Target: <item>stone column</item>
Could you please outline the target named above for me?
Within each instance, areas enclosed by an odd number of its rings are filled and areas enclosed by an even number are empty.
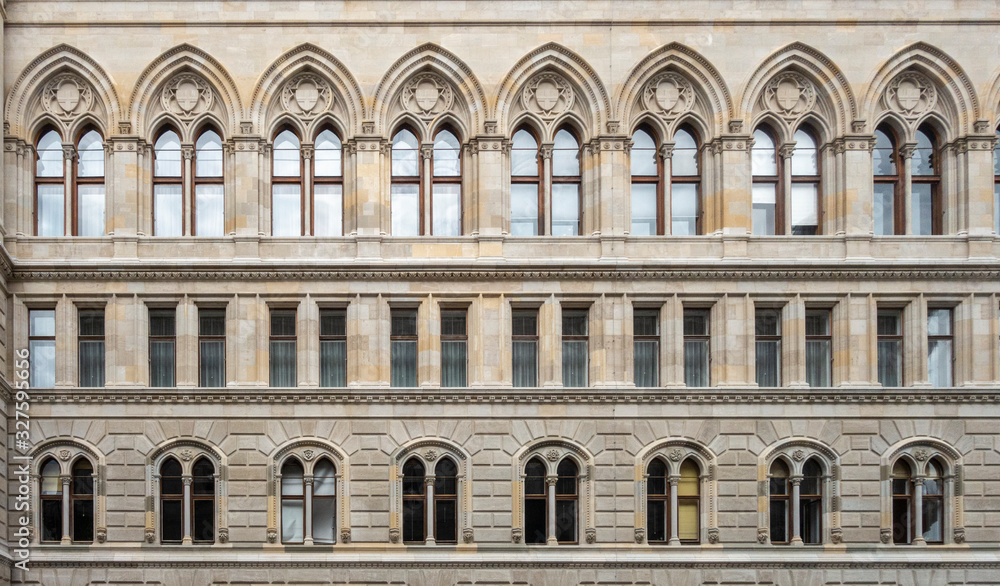
[[[903,373],[903,384],[919,387],[929,387],[928,372],[927,312],[926,300],[921,294],[907,305],[903,313],[904,328]]]
[[[965,174],[967,197],[965,204],[966,210],[967,225],[959,226],[959,230],[966,230],[970,236],[970,257],[981,257],[989,255],[990,242],[988,238],[995,230],[993,223],[994,191],[993,149],[997,139],[994,135],[988,133],[989,127],[985,120],[975,122],[976,134],[968,137],[965,158]]]
[[[108,150],[105,176],[107,231],[115,236],[135,236],[138,231],[138,199],[139,187],[138,182],[140,178],[137,137],[116,137],[106,141]]]
[[[434,535],[434,488],[435,476],[431,475],[426,475],[424,479],[426,490],[426,536],[425,545],[435,545],[436,541]]]
[[[721,200],[721,208],[715,228],[723,230],[724,234],[740,235],[752,233],[752,181],[750,165],[750,150],[752,146],[752,136],[742,134],[743,128],[742,121],[730,121],[730,130],[733,134],[722,135],[716,148],[718,159],[718,178],[719,182],[715,196]]]
[[[61,545],[70,545],[72,542],[72,537],[70,533],[70,517],[72,513],[70,509],[70,493],[71,475],[61,475],[60,479],[62,490],[62,532]]]
[[[562,387],[562,346],[561,342],[562,330],[560,302],[552,295],[539,309],[538,318],[539,349],[538,354],[538,381],[540,387]]]
[[[546,481],[547,499],[547,539],[546,544],[550,546],[554,546],[558,545],[558,540],[556,536],[556,485],[559,477],[552,475],[547,475],[545,481]]]
[[[658,153],[662,160],[663,206],[663,235],[670,235],[672,232],[672,191],[671,187],[672,171],[672,155],[675,143],[665,142],[660,145]],[[703,191],[700,198],[699,207],[703,209],[705,200],[704,183],[701,187]],[[699,208],[699,213],[703,214],[702,223],[702,231],[705,232],[705,227],[704,210]],[[706,175],[702,169],[702,178]]]
[[[511,362],[511,319],[509,307],[505,296],[479,296],[468,309],[469,386],[512,386]]]
[[[789,504],[791,511],[792,536],[790,544],[794,546],[802,546],[803,542],[800,529],[800,486],[803,478],[800,476],[791,476],[790,481],[792,489],[791,499]]]
[[[34,233],[30,225],[26,225],[23,220],[25,198],[20,187],[19,178],[23,175],[24,155],[27,147],[20,144],[16,139],[9,137],[4,137],[3,172],[2,184],[5,196],[2,207],[3,213],[2,223],[0,225],[6,233],[19,236]]]
[[[192,487],[193,477],[190,475],[182,475],[183,489],[183,502],[182,506],[183,514],[183,534],[182,545],[191,545],[193,542],[191,533],[192,503]]]
[[[301,226],[301,233],[306,236],[313,235],[312,208],[312,192],[311,188],[312,170],[312,160],[314,153],[313,144],[302,144],[300,150],[303,161],[302,168],[303,170],[301,204],[302,219]]]
[[[388,301],[380,296],[358,295],[348,307],[346,316],[348,372],[348,387],[371,386],[389,387],[391,374],[390,355],[390,315]]]
[[[630,232],[630,216],[629,185],[631,178],[628,152],[630,141],[629,136],[619,135],[601,136],[594,146],[599,148],[596,159],[598,163],[598,179],[595,183],[596,191],[593,200],[593,210],[584,211],[584,218],[590,213],[590,217],[594,218],[591,232],[599,231],[603,236],[622,235]],[[614,126],[613,132],[617,132],[618,123],[608,123]],[[624,256],[623,252],[614,256]]]
[[[78,364],[77,360],[78,342],[77,338],[78,332],[78,321],[76,308],[71,300],[64,296],[57,301],[55,312],[56,331],[62,334],[55,336],[56,366],[55,387],[78,387]]]
[[[668,479],[669,484],[670,508],[669,514],[670,522],[669,545],[680,545],[678,526],[679,525],[678,516],[679,511],[678,506],[678,486],[680,477],[672,474]]]
[[[625,374],[625,344],[623,328],[625,317],[625,302],[623,297],[602,295],[593,305],[589,315],[590,349],[590,365],[589,380],[593,381],[591,386],[604,387],[619,387],[623,381],[632,381],[632,372]]]
[[[725,295],[712,308],[710,314],[710,385],[715,386],[739,386],[750,385],[755,380],[754,365],[750,363],[750,345],[754,342],[753,331],[753,303],[747,295]]]
[[[548,235],[552,233],[551,222],[552,212],[551,208],[552,204],[551,190],[552,180],[552,165],[553,143],[542,143],[539,151],[543,160],[543,174],[542,178],[543,200],[542,208],[539,212],[539,235],[545,234]]]
[[[792,176],[792,170],[791,168],[792,158],[795,148],[795,142],[790,142],[780,146],[779,151],[779,155],[782,159],[783,188],[781,193],[777,194],[777,198],[781,198],[780,204],[783,211],[782,216],[782,226],[775,225],[775,234],[791,234],[792,196],[791,198]]]
[[[903,233],[907,235],[913,234],[912,209],[912,158],[916,144],[914,143],[908,143],[900,146],[898,150],[903,162],[902,176],[904,193],[904,214],[903,223],[905,228]]]
[[[182,220],[184,227],[183,235],[188,236],[195,234],[194,230],[195,212],[194,208],[195,202],[193,191],[193,166],[192,162],[194,154],[194,145],[182,145],[183,169],[184,180],[183,185],[183,208],[184,212]]]
[[[63,143],[64,165],[64,220],[66,227],[65,235],[76,235],[77,230],[75,214],[73,213],[74,207],[75,194],[72,188],[73,176],[73,161],[76,156],[76,150],[73,144],[69,143]]]
[[[914,537],[912,541],[913,545],[927,545],[923,535],[923,529],[922,506],[923,486],[924,478],[918,476],[913,479],[914,489],[914,500],[913,517]]]
[[[385,233],[388,226],[388,175],[390,171],[390,143],[384,142],[381,137],[367,136],[357,138],[351,156],[354,161],[355,191],[356,203],[353,213],[359,235],[379,235]],[[383,199],[383,190],[387,198]]]
[[[319,341],[319,308],[313,298],[307,294],[305,299],[300,302],[296,312],[297,349],[296,368],[298,386],[313,387],[319,387],[320,358]]]
[[[199,385],[198,355],[199,357],[198,338],[199,330],[198,309],[191,299],[185,296],[179,303],[176,312],[176,344],[175,348],[177,361],[176,368],[176,382],[178,387],[194,387]]]
[[[832,322],[834,370],[833,380],[840,381],[839,386],[847,387],[871,385],[877,381],[877,339],[875,327],[877,320],[877,304],[871,295],[848,294],[835,305],[832,312]]]
[[[420,146],[420,156],[422,169],[421,178],[421,224],[420,235],[433,235],[432,211],[433,191],[432,162],[433,156],[433,143],[425,143]]]
[[[312,503],[314,483],[314,477],[311,475],[305,475],[303,479],[304,481],[304,545],[313,545],[313,526],[312,513],[313,503]]]

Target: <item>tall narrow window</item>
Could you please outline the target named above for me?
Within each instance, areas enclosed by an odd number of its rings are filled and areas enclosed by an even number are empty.
[[[588,387],[589,346],[587,310],[577,310],[567,309],[562,312],[562,361],[563,387]]]
[[[37,144],[36,151],[37,157],[35,175],[35,201],[34,212],[35,234],[39,236],[64,236],[66,229],[64,219],[65,206],[64,153],[60,135],[54,130],[49,130],[42,135]]]
[[[466,310],[446,310],[441,312],[441,365],[442,387],[462,387],[467,386],[467,349],[468,341],[466,327]]]
[[[461,186],[462,180],[461,147],[455,135],[448,130],[442,130],[435,136],[432,161],[432,175],[433,179],[431,208],[432,234],[439,236],[459,236],[462,231],[462,199]]]
[[[777,145],[768,131],[761,128],[755,131],[753,136],[754,142],[751,155],[752,187],[752,231],[754,235],[776,235],[776,227],[782,226],[781,200],[778,196],[780,179],[777,151]]]
[[[172,458],[168,458],[161,464],[159,481],[160,489],[160,527],[162,543],[181,543],[185,533],[183,524],[184,495],[182,469],[178,461]]]
[[[878,128],[875,133],[875,145],[873,151],[874,194],[873,217],[873,230],[875,235],[903,234],[902,209],[901,196],[902,192],[899,169],[901,165],[898,154],[894,133],[889,128]]]
[[[528,130],[522,129],[515,132],[512,142],[511,157],[511,221],[510,234],[514,236],[532,236],[542,234],[541,221],[542,200],[540,179],[541,160],[538,154],[538,144],[536,139]]]
[[[149,314],[149,378],[151,387],[175,387],[176,342],[175,309],[150,309]]]
[[[943,544],[944,524],[943,491],[943,467],[937,459],[931,459],[927,464],[922,485],[922,492],[921,507],[923,538],[929,544]]]
[[[685,309],[683,316],[684,370],[686,387],[709,387],[709,349],[710,339],[708,310],[694,309]]]
[[[952,313],[950,309],[930,308],[928,312],[928,378],[931,385],[935,387],[948,387],[953,385],[953,367],[954,361],[952,323]]]
[[[434,535],[437,543],[457,543],[458,497],[458,489],[457,467],[451,458],[445,457],[440,459],[435,467],[434,494]]]
[[[634,382],[637,387],[659,387],[659,313],[655,310],[633,310],[634,376]]]
[[[780,387],[781,327],[781,314],[779,310],[769,309],[757,309],[755,313],[755,351],[756,381],[759,387]]]
[[[790,511],[789,469],[783,460],[778,459],[771,465],[769,484],[770,540],[772,544],[784,544],[790,541],[789,529]]]
[[[71,534],[74,543],[93,542],[94,530],[94,469],[90,462],[84,458],[80,458],[74,465],[71,472],[70,494]]]
[[[922,128],[916,132],[916,146],[913,150],[911,165],[911,232],[915,235],[943,234],[943,213],[940,190],[940,173],[933,133],[929,128]]]
[[[806,334],[806,378],[810,387],[829,387],[832,383],[832,342],[830,316],[830,310],[807,310],[805,318]]]
[[[391,315],[391,387],[417,387],[417,311],[413,309],[392,309]]]
[[[196,141],[194,168],[194,235],[220,237],[225,234],[225,220],[222,140],[214,130],[204,130]]]
[[[912,521],[912,507],[913,503],[912,484],[912,470],[905,460],[899,458],[893,466],[891,482],[892,498],[892,540],[894,544],[910,544],[913,536]]]
[[[897,387],[902,386],[902,319],[900,310],[878,310],[877,315],[877,360],[878,380],[883,387]]]
[[[299,137],[290,130],[283,130],[275,137],[272,158],[272,235],[280,237],[301,236],[303,232],[302,203],[302,163]]]
[[[105,329],[104,310],[83,310],[79,310],[79,383],[81,387],[103,387],[105,380]]]
[[[272,387],[296,387],[296,310],[284,310],[272,309],[270,313],[270,383]]]
[[[812,457],[803,465],[799,496],[799,518],[800,528],[799,533],[802,540],[805,544],[822,544],[822,519],[823,513],[822,496],[823,475],[821,465]]]
[[[996,139],[997,143],[994,149],[994,222],[994,232],[1000,235],[1000,130],[998,130]]]
[[[538,364],[537,360],[538,350],[537,310],[513,310],[512,315],[512,382],[514,387],[535,387],[538,383],[537,376]]]
[[[631,173],[631,235],[639,236],[662,234],[663,211],[661,191],[661,173],[657,146],[650,132],[640,127],[633,135],[630,155]]]
[[[75,216],[74,227],[74,234],[78,236],[93,237],[105,235],[105,187],[104,183],[105,167],[105,156],[103,140],[98,131],[90,130],[82,135],[77,146],[76,177],[76,197],[73,210]]]
[[[411,130],[403,129],[396,133],[393,139],[391,155],[391,226],[393,236],[417,236],[423,233],[423,214],[421,193],[419,143],[417,138]]]
[[[547,540],[548,512],[547,501],[546,466],[539,458],[532,458],[525,467],[524,488],[524,540],[526,544],[544,544]]]
[[[342,309],[325,309],[320,311],[320,387],[347,387],[346,320],[346,311]]]
[[[569,130],[561,129],[556,133],[552,158],[552,186],[551,190],[552,212],[552,235],[557,236],[579,235],[581,231],[581,192],[580,147],[576,138]]]
[[[700,471],[697,463],[690,458],[681,463],[680,470],[680,477],[677,486],[677,517],[678,521],[677,536],[681,544],[697,544],[700,539]]]
[[[424,543],[426,536],[425,524],[426,518],[426,498],[425,469],[423,464],[415,458],[411,458],[403,466],[403,500],[402,531],[404,543]]]
[[[335,237],[343,235],[343,185],[342,144],[340,138],[332,131],[328,129],[322,131],[316,136],[314,146],[312,189],[313,195],[312,213],[313,235],[320,237]]]
[[[336,469],[333,463],[325,458],[318,461],[313,470],[312,513],[312,534],[313,542],[319,544],[333,544],[336,540]]]
[[[215,511],[215,474],[214,465],[206,458],[202,457],[194,463],[192,470],[191,511],[192,526],[191,535],[194,543],[214,543]]]
[[[31,309],[29,313],[29,356],[30,360],[29,385],[34,388],[54,388],[56,354],[55,353],[55,325],[54,310],[48,309]]]
[[[199,309],[199,387],[225,387],[225,309]]]
[[[815,139],[811,133],[803,129],[798,129],[794,135],[795,146],[791,159],[791,229],[793,235],[814,235],[820,233],[820,174],[818,153]]]
[[[578,468],[574,461],[567,457],[562,460],[557,467],[557,480],[555,489],[556,495],[556,521],[555,532],[556,540],[562,544],[572,544],[578,542],[577,530],[578,508]]]
[[[699,235],[703,233],[702,222],[702,209],[700,193],[700,171],[697,140],[694,131],[687,127],[683,127],[674,133],[674,147],[670,162],[671,176],[671,234],[676,235]]]
[[[670,497],[668,489],[668,470],[662,459],[656,458],[649,463],[646,473],[647,513],[647,542],[652,543],[666,543],[668,539]]]
[[[184,234],[183,172],[181,144],[178,134],[174,130],[168,129],[162,132],[154,143],[153,214],[153,232],[154,236],[178,237]]]
[[[304,470],[300,462],[293,458],[289,458],[281,468],[281,519],[282,543],[303,543],[305,532],[305,507]]]
[[[63,532],[63,513],[62,509],[63,499],[63,486],[58,462],[50,457],[41,468],[40,489],[40,510],[41,529],[40,542],[45,543],[57,543],[62,540]]]

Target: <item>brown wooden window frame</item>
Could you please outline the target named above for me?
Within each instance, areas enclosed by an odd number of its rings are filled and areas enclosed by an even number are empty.
[[[62,135],[56,127],[46,126],[40,130],[34,143],[34,167],[32,172],[34,179],[32,217],[33,225],[33,234],[38,236],[38,186],[43,185],[59,185],[63,188],[62,203],[63,229],[59,236],[64,236],[66,232],[66,224],[68,220],[65,213],[65,207],[67,194],[66,189],[66,175],[65,154],[61,154],[60,176],[47,177],[38,175],[38,163],[41,157],[38,146],[42,138],[50,132],[54,132],[60,137],[60,150],[64,153],[62,149]]]
[[[316,235],[315,218],[316,201],[315,196],[315,189],[318,184],[337,186],[341,186],[341,236],[345,235],[345,227],[346,219],[345,215],[346,201],[344,190],[344,157],[343,140],[341,135],[334,126],[327,124],[318,129],[313,139],[312,157],[310,164],[310,185],[308,197],[310,199],[309,235]],[[316,155],[315,140],[325,131],[330,131],[341,143],[340,171],[339,175],[333,176],[324,175],[319,177],[316,173]],[[301,142],[300,144],[300,156],[301,154]]]
[[[673,202],[673,185],[678,184],[694,184],[696,195],[696,230],[695,235],[704,235],[704,208],[702,194],[702,171],[701,148],[702,142],[699,134],[690,124],[682,124],[674,133],[675,138],[678,131],[682,130],[690,134],[695,143],[697,175],[676,175],[674,172],[673,157],[671,157],[670,171],[671,175],[671,206]],[[660,229],[660,234],[665,234],[666,216],[666,209],[663,213],[663,224]],[[665,198],[661,188],[658,201],[661,206],[665,205]],[[672,210],[670,210],[670,222],[673,222]],[[663,165],[662,157],[658,157],[659,164]]]
[[[415,127],[405,123],[395,129],[391,134],[389,164],[390,162],[390,220],[391,222],[392,186],[397,185],[411,185],[416,184],[418,188],[417,193],[419,222],[418,237],[428,234],[429,228],[425,226],[424,217],[425,194],[424,183],[424,171],[421,134]],[[396,176],[392,160],[391,150],[396,137],[403,131],[409,131],[414,137],[417,144],[417,175]]]
[[[815,234],[804,234],[799,236],[822,235],[824,218],[823,201],[823,176],[822,153],[818,132],[811,126],[807,124],[803,124],[796,129],[796,133],[800,131],[804,132],[812,139],[815,146],[816,160],[816,175],[798,175],[794,173],[794,167],[792,164],[791,182],[792,184],[789,188],[789,203],[794,205],[794,184],[816,184],[816,198],[817,222]],[[783,175],[782,167],[784,160],[779,158],[778,172]],[[795,226],[789,222],[790,235],[794,233]],[[795,156],[793,150],[792,157]]]
[[[222,157],[221,161],[222,173],[217,177],[202,177],[197,174],[197,161],[198,153],[197,142],[205,133],[210,131],[215,133],[220,138],[220,143],[224,143],[222,133],[215,127],[207,123],[199,129],[194,144],[193,153],[191,163],[192,186],[191,201],[191,234],[197,237],[197,199],[198,187],[201,185],[223,185],[223,209],[225,209],[225,192],[224,185],[226,156],[225,155],[225,147],[222,148]],[[182,176],[184,164],[182,158]],[[182,202],[184,198],[182,189]],[[225,211],[222,216],[225,217]]]
[[[584,216],[583,195],[583,152],[581,134],[571,124],[563,124],[555,129],[552,135],[553,139],[552,156],[550,164],[552,169],[550,176],[551,184],[547,186],[552,204],[552,211],[548,220],[551,232],[554,234],[553,222],[555,213],[554,190],[555,185],[576,185],[578,210],[577,223],[577,231],[575,235],[566,237],[577,237],[583,235]],[[566,131],[572,136],[577,145],[577,173],[573,175],[557,176],[555,172],[555,154],[557,150],[571,151],[571,149],[556,149],[555,144],[555,139],[561,131]]]
[[[631,184],[655,185],[656,211],[656,235],[665,235],[665,203],[663,175],[665,167],[663,159],[659,153],[660,138],[658,134],[647,124],[642,124],[635,129],[632,134],[633,142],[636,132],[641,131],[647,134],[653,142],[654,148],[654,156],[656,163],[656,175],[637,175],[631,174],[631,159],[630,162],[630,174]],[[630,154],[634,155],[634,149]]]
[[[463,187],[464,167],[463,145],[460,134],[451,125],[445,125],[435,130],[433,142],[441,132],[449,132],[458,142],[458,162],[459,168],[457,176],[437,176],[435,166],[435,155],[437,151],[436,146],[431,148],[430,192],[428,204],[431,216],[429,233],[433,236],[434,216],[434,189],[437,184],[459,185],[459,215],[458,236],[464,235],[464,211],[465,195]]]
[[[943,235],[943,205],[941,189],[941,156],[942,150],[939,146],[938,134],[929,124],[923,124],[917,129],[916,133],[923,133],[929,140],[931,144],[930,163],[935,173],[928,175],[919,175],[914,173],[911,165],[910,179],[911,183],[911,198],[913,198],[912,186],[919,185],[930,185],[931,193],[931,224],[932,228],[931,235]]]
[[[784,168],[784,161],[781,155],[780,135],[770,124],[762,123],[754,129],[754,133],[761,131],[768,135],[772,142],[775,160],[775,167],[776,175],[759,175],[753,173],[752,164],[752,152],[755,147],[751,147],[751,234],[752,232],[752,201],[753,185],[762,184],[774,185],[775,203],[773,236],[784,235],[785,215],[784,195],[785,191]]]
[[[180,185],[180,201],[181,235],[184,236],[188,221],[185,202],[185,166],[180,132],[174,127],[170,125],[165,125],[156,132],[153,144],[153,163],[152,167],[153,183],[153,190],[151,194],[151,215],[153,236],[159,236],[156,232],[156,189],[158,185]],[[160,138],[168,132],[173,132],[178,140],[180,159],[180,174],[176,176],[164,176],[156,174],[156,160],[158,152],[154,145]]]
[[[513,175],[513,168],[511,168],[511,180],[512,184],[535,184],[537,187],[537,207],[538,213],[537,220],[537,236],[547,235],[546,226],[547,209],[545,211],[544,200],[544,167],[543,158],[541,155],[541,135],[530,125],[525,124],[518,127],[511,136],[513,141],[513,136],[522,130],[528,133],[535,141],[536,146],[535,151],[536,155],[537,173],[535,176],[523,175]]]
[[[876,132],[882,132],[888,139],[892,147],[891,158],[897,173],[893,175],[873,175],[873,183],[878,184],[891,184],[893,188],[893,235],[900,235],[905,234],[905,209],[903,181],[903,176],[905,172],[904,162],[900,154],[899,143],[899,136],[891,125],[884,124],[877,127]]]
[[[74,237],[79,235],[79,189],[81,185],[105,185],[105,223],[107,216],[107,188],[106,184],[107,168],[107,160],[104,161],[104,173],[100,176],[93,176],[85,177],[81,176],[79,171],[80,159],[79,145],[82,138],[92,131],[96,132],[100,136],[102,144],[106,144],[104,136],[96,126],[89,124],[78,131],[74,142],[75,154],[72,160],[72,189],[73,195],[71,203],[71,233]],[[101,232],[106,235],[106,226]]]

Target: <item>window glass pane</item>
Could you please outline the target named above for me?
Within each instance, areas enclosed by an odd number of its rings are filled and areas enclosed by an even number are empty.
[[[546,466],[536,459],[532,459],[525,467],[525,494],[530,495],[546,495],[546,490],[545,480],[546,472]]]
[[[181,541],[183,536],[182,519],[182,500],[161,500],[161,540],[165,542]]]
[[[278,237],[301,236],[301,214],[300,210],[301,198],[300,185],[275,183],[272,187],[272,235]]]
[[[346,336],[346,312],[343,310],[323,310],[320,316],[320,336]]]
[[[391,189],[391,208],[392,236],[419,236],[420,225],[419,187],[415,184],[392,184]]]
[[[688,310],[684,312],[683,323],[683,334],[686,336],[705,336],[709,335],[709,320],[708,312],[703,310]]]
[[[416,310],[402,310],[392,312],[391,317],[391,336],[417,336],[416,315]]]
[[[194,541],[199,542],[209,542],[214,541],[214,500],[197,500],[193,501],[193,525],[192,536]]]
[[[568,176],[578,176],[580,173],[579,148],[578,142],[571,133],[566,130],[561,130],[556,133],[552,157],[552,175],[557,177]]]
[[[693,461],[689,459],[683,462],[680,468],[680,473],[681,477],[678,486],[677,492],[679,496],[699,496],[700,483],[699,476],[700,472],[697,464]]]
[[[54,388],[55,353],[55,340],[33,340],[29,342],[30,360],[30,376],[29,383],[31,387],[40,388]]]
[[[62,485],[60,477],[61,470],[59,464],[54,460],[50,460],[42,467],[41,480],[41,495],[50,495],[61,494],[62,490]]]
[[[911,202],[912,210],[912,233],[915,235],[931,235],[933,231],[932,185],[924,183],[914,183],[912,186],[912,198]]]
[[[819,311],[807,311],[806,318],[806,336],[814,336],[830,335],[830,315],[828,311],[823,310]]]
[[[281,472],[281,492],[282,496],[303,496],[304,492],[303,484],[304,472],[303,468],[300,463],[293,459],[286,462],[282,467]]]
[[[435,521],[435,540],[442,542],[455,542],[457,539],[457,501],[452,499],[438,499],[435,503],[434,513],[436,518]]]
[[[94,521],[93,517],[94,503],[91,498],[86,500],[74,500],[73,503],[72,519],[73,533],[72,537],[73,541],[82,542],[86,542],[93,541],[93,533]]]
[[[563,385],[566,387],[583,387],[587,386],[587,347],[588,345],[586,341],[573,341],[563,340]]]
[[[650,500],[647,504],[647,542],[665,542],[668,538],[666,528],[666,506],[667,502],[663,500]]]
[[[41,520],[42,524],[41,541],[49,542],[56,541],[61,541],[62,535],[62,505],[61,500],[54,500],[46,499],[41,501]]]
[[[875,134],[876,144],[873,150],[873,157],[874,175],[896,175],[896,168],[893,145],[887,134],[878,129]]]
[[[876,183],[874,186],[874,218],[873,227],[875,235],[894,235],[894,197],[895,185],[890,183]]]
[[[316,138],[314,146],[314,161],[315,167],[314,176],[321,177],[341,176],[342,172],[342,145],[340,140],[335,133],[329,130],[323,130]]]
[[[687,387],[705,387],[709,386],[708,354],[709,344],[707,340],[684,340],[685,383]]]
[[[780,335],[781,316],[779,310],[769,310],[765,309],[755,311],[755,335],[760,336],[775,336]]]
[[[893,500],[893,510],[892,539],[894,544],[906,544],[910,543],[911,530],[910,501],[908,498],[897,498]]]
[[[396,387],[413,387],[417,386],[416,362],[417,348],[417,341],[393,341],[391,345],[391,386]]]
[[[923,527],[923,537],[928,542],[942,542],[943,514],[942,501],[937,499],[925,499],[922,501]]]
[[[433,234],[441,236],[459,236],[461,231],[461,184],[435,184],[433,188],[433,201],[432,205],[433,225]]]
[[[814,235],[818,228],[818,184],[812,183],[794,183],[791,189],[791,211],[792,233],[796,235]]]
[[[77,185],[78,197],[78,218],[77,235],[87,237],[96,237],[105,235],[105,185]]]
[[[579,184],[552,184],[552,234],[557,236],[579,235],[580,211]]]
[[[342,186],[338,184],[315,184],[314,189],[314,225],[315,236],[322,237],[333,237],[342,236],[342,229],[343,223]]]
[[[433,159],[433,173],[435,177],[456,177],[460,176],[460,146],[456,137],[450,131],[442,131],[437,134],[434,142]]]
[[[392,159],[391,168],[391,172],[393,177],[415,176],[419,176],[419,147],[416,137],[409,131],[404,129],[400,131],[394,136],[391,154]]]
[[[464,341],[441,341],[441,347],[442,373],[442,387],[462,387],[466,386],[466,374],[467,366],[466,349],[467,343]]]
[[[878,379],[881,384],[886,387],[894,387],[902,385],[901,373],[902,371],[902,362],[901,341],[897,340],[879,340],[877,343],[878,355]]]
[[[154,236],[177,237],[182,235],[182,186],[178,184],[159,184],[154,186]]]
[[[656,147],[651,136],[643,130],[637,130],[632,137],[633,144],[630,153],[631,174],[634,176],[654,176],[658,175],[657,152]]]
[[[533,341],[515,341],[513,344],[513,386],[518,387],[532,387],[537,386],[537,342]]]
[[[222,184],[214,185],[205,184],[196,186],[195,193],[195,214],[196,218],[195,229],[195,235],[202,236],[220,237],[224,235],[225,214],[224,207],[224,188]]]
[[[514,134],[511,155],[511,160],[512,176],[529,176],[533,177],[538,176],[538,172],[537,143],[532,135],[525,130],[519,130]]]
[[[171,387],[175,386],[175,344],[173,340],[152,340],[149,345],[150,359],[150,386],[155,387]]]
[[[780,340],[758,340],[755,347],[756,351],[756,381],[759,387],[775,387],[780,386]]]
[[[296,343],[294,340],[272,340],[270,343],[270,381],[272,387],[292,387],[296,386]]]
[[[97,132],[92,130],[86,133],[80,140],[78,145],[77,162],[78,166],[77,171],[79,177],[103,177],[105,173],[105,154],[101,136]]]
[[[641,340],[634,343],[634,382],[637,387],[654,387],[658,386],[658,371],[659,367],[658,363],[659,345],[658,341],[646,340]]]
[[[321,377],[321,387],[346,387],[346,367],[347,363],[346,346],[346,341],[323,340],[320,345]]]
[[[928,310],[928,335],[951,335],[951,309],[935,309],[933,308]]]
[[[200,387],[223,387],[225,384],[225,376],[224,369],[225,365],[224,358],[225,347],[223,341],[212,341],[202,340],[200,343]]]
[[[928,135],[920,129],[916,132],[917,145],[913,152],[911,164],[911,173],[916,176],[936,174],[933,143]]]
[[[403,500],[403,542],[423,542],[425,539],[424,529],[425,511],[425,500]]]
[[[1000,234],[1000,184],[995,184],[994,189],[994,231],[998,234]]]
[[[572,460],[566,458],[560,462],[557,468],[557,474],[556,495],[573,495],[577,494],[578,474],[578,468]]]
[[[81,387],[100,387],[104,386],[105,344],[103,340],[99,341],[85,341],[81,340],[79,343],[79,374]]]
[[[546,502],[544,498],[537,498],[535,499],[525,499],[525,513],[524,511],[525,522],[524,539],[526,544],[542,544],[546,542],[547,536],[547,525]]]
[[[562,322],[563,336],[583,336],[587,335],[587,315],[586,311],[572,311],[568,310],[563,313]]]
[[[556,500],[556,537],[559,542],[573,542],[577,541],[577,531],[576,527],[577,515],[577,500]]]
[[[631,193],[631,213],[632,217],[631,234],[638,236],[655,235],[657,231],[657,185],[652,183],[633,183]]]
[[[770,504],[770,541],[776,543],[788,542],[787,526],[788,512],[789,501],[785,500],[772,500]]]
[[[944,340],[928,340],[928,374],[930,384],[935,387],[947,387],[952,386],[952,342],[950,339]]]
[[[818,175],[818,168],[816,144],[811,135],[803,130],[797,130],[794,136],[795,146],[792,157],[792,174],[812,176]]]
[[[829,340],[807,340],[806,345],[807,379],[809,386],[814,387],[826,387],[831,385],[831,346]]]
[[[193,495],[213,495],[215,491],[214,488],[214,467],[210,461],[206,458],[200,458],[192,468],[193,481],[192,488]]]
[[[697,500],[689,499],[685,499],[678,502],[678,538],[682,541],[697,541],[699,538],[699,509]]]
[[[275,138],[272,157],[273,163],[273,175],[276,177],[299,177],[301,169],[300,144],[298,137],[292,131],[284,130]]]
[[[332,496],[336,494],[336,471],[332,463],[328,460],[324,459],[317,463],[313,471],[314,481],[314,487],[313,492],[314,496]]]
[[[763,176],[777,176],[777,166],[776,151],[774,143],[769,134],[763,130],[759,129],[754,132],[754,143],[752,149],[751,158],[752,174]]]
[[[64,155],[60,136],[56,131],[50,130],[38,141],[37,150],[36,176],[41,177],[62,177],[64,172]]]
[[[195,173],[196,177],[223,177],[223,156],[222,141],[218,134],[210,130],[201,134],[196,142]]]
[[[671,234],[676,235],[697,235],[697,221],[699,213],[698,206],[699,202],[698,191],[698,185],[693,183],[673,183],[671,187]]]
[[[177,134],[172,131],[167,131],[160,135],[155,144],[154,149],[154,175],[157,177],[180,177],[182,172],[181,151],[180,141]]]
[[[62,184],[57,185],[49,184],[37,184],[37,206],[36,215],[37,227],[36,232],[38,236],[64,236],[64,200],[63,196],[64,188]]]
[[[314,498],[312,505],[312,533],[314,543],[331,544],[335,542],[336,530],[335,531],[336,515],[336,500],[331,498]]]
[[[754,183],[752,195],[752,209],[753,235],[773,235],[775,232],[775,203],[776,199],[775,194],[777,185],[773,183]]]
[[[667,495],[667,478],[668,472],[665,464],[660,459],[655,459],[647,466],[647,494],[652,495]]]
[[[696,176],[699,174],[698,167],[698,155],[697,144],[692,134],[682,128],[676,132],[674,136],[674,141],[675,145],[671,157],[671,172],[673,176]]]
[[[822,536],[821,532],[822,522],[822,500],[818,498],[800,500],[800,536],[804,543],[809,544],[817,544],[822,543]]]
[[[531,236],[538,235],[538,184],[531,183],[527,184],[515,183],[511,185],[511,235],[518,236]]]

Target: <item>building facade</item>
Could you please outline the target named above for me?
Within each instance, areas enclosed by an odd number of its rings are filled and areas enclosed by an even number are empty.
[[[8,0],[2,6],[4,109],[0,265],[5,477],[1,581],[46,586],[411,584],[416,585],[1000,585],[1000,6],[986,1],[646,2],[407,2]]]

